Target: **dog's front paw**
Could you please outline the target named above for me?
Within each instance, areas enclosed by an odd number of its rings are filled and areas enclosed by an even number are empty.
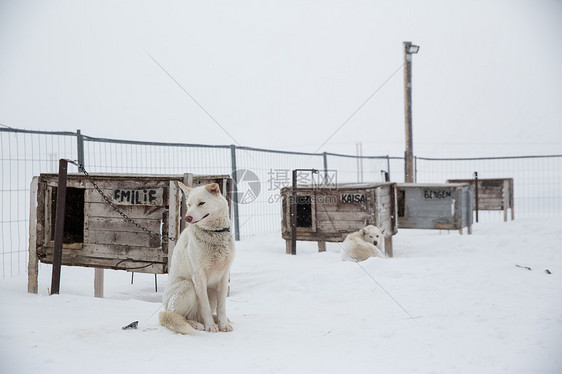
[[[214,324],[205,325],[205,331],[210,332],[219,332],[219,328],[217,324],[213,323]]]
[[[204,325],[198,322],[194,321],[188,321],[189,324],[195,329],[199,331],[204,331],[205,329]]]
[[[230,323],[230,322],[227,321],[226,323],[219,323],[218,327],[221,332],[228,332],[233,331],[233,329]]]

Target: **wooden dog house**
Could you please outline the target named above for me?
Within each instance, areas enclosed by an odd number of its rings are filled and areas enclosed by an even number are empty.
[[[178,185],[179,181],[193,187],[210,183],[218,183],[224,196],[230,196],[233,185],[230,176],[162,175],[129,175],[93,174],[89,178],[82,174],[69,174],[67,178],[65,220],[62,250],[62,265],[91,267],[101,269],[109,269],[158,274],[167,273],[175,242],[168,237],[177,239],[185,223],[182,219],[185,209]],[[33,178],[31,193],[28,292],[37,293],[37,282],[38,262],[53,263],[54,240],[58,174],[42,174]],[[111,204],[119,209],[142,227],[158,235],[152,235],[124,218]],[[111,203],[106,202],[93,183],[97,185]]]
[[[342,242],[349,233],[356,231],[368,225],[374,225],[385,230],[385,250],[388,256],[392,256],[392,235],[396,235],[398,226],[396,208],[396,183],[351,183],[332,186],[299,186],[297,190],[296,211],[297,241],[318,241],[319,251],[325,251],[325,242]],[[287,253],[291,254],[291,213],[292,187],[286,187],[281,190],[282,200],[282,236],[286,241]]]
[[[504,221],[508,221],[508,209],[511,209],[511,220],[514,220],[514,184],[512,178],[492,178],[490,179],[454,179],[448,180],[448,183],[469,183],[475,191],[474,196],[474,203],[473,205],[475,210],[481,210],[504,211]]]
[[[473,201],[472,188],[469,184],[454,183],[444,184],[427,184],[406,183],[397,185],[398,215],[398,225],[400,229],[435,229],[458,230],[462,234],[463,227],[467,227],[468,234],[472,234],[472,205]]]

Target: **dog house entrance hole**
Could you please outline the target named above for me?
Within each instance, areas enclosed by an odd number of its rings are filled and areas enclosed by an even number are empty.
[[[83,243],[84,237],[84,189],[67,187],[66,194],[66,200],[63,244]],[[57,187],[53,187],[52,191],[51,202],[52,206],[51,213],[51,238],[54,238],[55,234],[55,222],[57,202]]]
[[[300,195],[302,196],[297,196],[297,227],[304,228],[312,228],[313,223],[312,212],[312,201],[311,196],[304,196]]]
[[[404,190],[398,190],[397,193],[397,203],[398,217],[404,218],[405,216],[405,196],[406,194]]]

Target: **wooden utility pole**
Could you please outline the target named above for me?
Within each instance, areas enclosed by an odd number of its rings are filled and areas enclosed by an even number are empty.
[[[405,152],[405,183],[414,183],[414,164],[413,147],[412,124],[412,74],[411,72],[412,54],[417,53],[419,47],[414,45],[410,42],[403,42],[404,46],[404,82],[405,104],[405,129],[406,134],[405,141],[406,145]]]

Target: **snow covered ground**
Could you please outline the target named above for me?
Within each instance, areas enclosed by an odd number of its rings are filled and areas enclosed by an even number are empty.
[[[387,260],[371,259],[359,264],[340,261],[338,244],[329,243],[327,253],[317,253],[315,244],[298,242],[298,256],[286,255],[284,242],[277,236],[257,237],[237,243],[237,256],[232,271],[231,295],[228,300],[227,311],[235,329],[232,333],[201,333],[197,336],[178,336],[157,324],[157,312],[167,276],[158,276],[158,292],[154,293],[154,275],[136,274],[134,285],[130,284],[131,274],[106,270],[105,299],[93,298],[93,269],[63,267],[60,295],[47,297],[51,270],[49,265],[40,265],[40,295],[27,294],[25,276],[0,281],[0,373],[13,373],[301,373],[562,373],[562,218],[551,219],[475,224],[472,236],[449,232],[401,230],[394,240],[395,257]],[[121,327],[139,319],[139,329],[123,331]]]

